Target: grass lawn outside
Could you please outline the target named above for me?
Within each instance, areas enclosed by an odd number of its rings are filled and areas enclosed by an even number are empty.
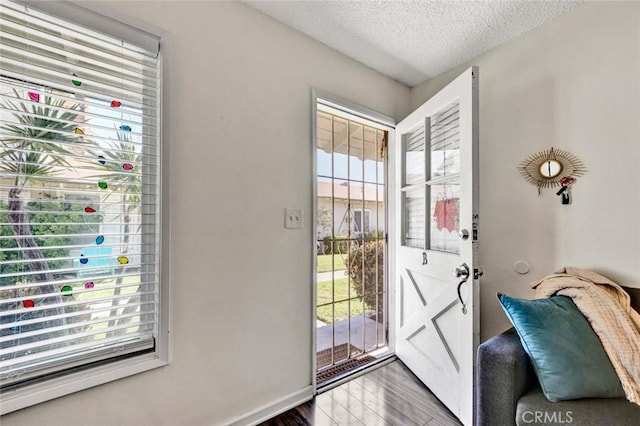
[[[103,278],[98,277],[91,280],[87,278],[87,281],[95,281],[95,286],[92,291],[89,291],[85,293],[81,293],[76,296],[77,300],[84,300],[89,302],[93,299],[114,295],[114,288],[108,288],[116,285],[116,278],[109,278],[108,276]],[[121,295],[134,293],[140,281],[140,276],[138,275],[124,277],[123,282],[121,285]]]
[[[342,270],[346,269],[343,257],[343,255],[337,254],[334,255],[317,255],[317,272],[319,273],[328,272],[332,270],[332,256],[333,256],[334,262],[333,269],[338,270]]]
[[[335,310],[335,322],[350,317],[361,315],[363,311],[362,299],[355,297],[357,293],[351,286],[351,297],[350,310],[348,301],[317,307],[317,318],[321,321],[328,323],[332,323],[332,305]],[[323,281],[318,283],[317,288],[317,305],[321,305],[332,301],[332,281]],[[347,289],[348,285],[348,277],[334,280],[335,286],[335,300],[342,300],[349,297]]]
[[[92,308],[103,308],[111,305],[110,301],[105,301],[98,303],[92,303],[93,300],[114,295],[115,290],[113,287],[116,283],[116,278],[103,277],[105,278],[94,278],[95,285],[93,289],[84,293],[77,294],[75,297],[77,301],[84,301],[89,304]],[[140,282],[140,275],[125,277],[121,285],[121,295],[134,294],[137,289]],[[104,319],[104,322],[96,323],[92,324],[90,330],[97,330],[107,328],[110,317],[111,311],[103,311],[91,314],[91,320]],[[93,335],[93,340],[97,341],[104,338],[106,333]],[[135,325],[134,327],[127,329],[127,333],[137,331],[139,325]],[[125,303],[128,298],[121,298],[119,303]],[[134,323],[138,321],[140,317],[135,317],[132,319]]]

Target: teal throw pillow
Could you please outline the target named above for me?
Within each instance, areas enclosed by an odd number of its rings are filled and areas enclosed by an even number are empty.
[[[556,296],[546,299],[527,300],[514,298],[498,293],[498,298],[505,312],[516,329],[524,348],[531,360],[545,396],[552,402],[583,398],[607,398],[624,397],[624,392],[619,379],[599,339],[588,322],[569,297],[563,296]]]

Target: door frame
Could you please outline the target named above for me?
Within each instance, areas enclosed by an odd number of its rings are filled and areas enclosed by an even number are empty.
[[[311,105],[312,116],[311,127],[312,141],[311,194],[311,221],[309,227],[312,243],[316,242],[317,202],[317,115],[319,102],[353,115],[364,120],[386,128],[388,133],[387,148],[387,173],[385,185],[385,202],[386,206],[385,219],[385,227],[388,236],[387,243],[387,259],[385,259],[385,272],[387,280],[387,320],[389,332],[387,345],[391,354],[395,353],[394,341],[395,335],[393,324],[395,309],[394,287],[391,280],[395,258],[395,253],[391,248],[392,234],[389,227],[395,221],[395,205],[390,198],[394,192],[389,190],[394,183],[393,153],[392,149],[395,145],[395,133],[396,119],[322,90],[312,88]],[[317,289],[317,279],[316,250],[311,249],[311,282],[312,286],[311,309],[312,315],[310,323],[312,330],[311,350],[312,354],[311,373],[311,382],[314,396],[317,393],[317,384],[316,380],[317,362],[316,346],[317,342],[317,330],[316,323],[317,311],[316,307]]]

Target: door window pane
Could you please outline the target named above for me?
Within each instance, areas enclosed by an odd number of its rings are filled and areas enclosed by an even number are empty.
[[[403,136],[404,160],[404,168],[403,166],[404,175],[403,184],[406,185],[421,183],[425,181],[425,129],[423,125],[421,127],[410,133]]]
[[[435,185],[430,187],[431,191],[430,216],[430,249],[440,251],[451,253],[459,254],[459,239],[458,235],[459,227],[459,211],[460,189],[459,185]]]
[[[316,325],[317,383],[322,383],[345,372],[343,365],[335,365],[362,354],[363,350],[374,351],[386,347],[386,315],[386,279],[384,275],[385,227],[385,177],[387,132],[357,118],[319,104],[317,124],[318,153],[316,246],[317,288]],[[383,354],[383,350],[371,356],[375,358]]]
[[[460,173],[460,152],[459,129],[459,112],[458,103],[453,103],[431,118],[430,122],[431,131],[430,135],[431,139],[430,145],[431,155],[431,179],[453,177]]]
[[[402,245],[425,249],[425,194],[424,187],[420,187],[405,191],[402,195],[402,205],[403,219],[402,217],[403,232]]]
[[[333,177],[345,179],[348,179],[349,167],[349,159],[348,154],[349,148],[348,144],[349,140],[348,135],[348,129],[349,127],[348,120],[336,116],[332,116],[333,122]]]
[[[349,179],[360,181],[364,180],[363,171],[364,150],[363,139],[363,125],[350,121],[348,126],[349,142],[349,147],[348,151],[349,159]]]

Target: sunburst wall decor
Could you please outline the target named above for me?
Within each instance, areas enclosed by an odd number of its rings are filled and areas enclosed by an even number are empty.
[[[520,163],[518,169],[524,178],[530,183],[538,188],[539,194],[542,188],[551,188],[561,186],[561,181],[568,177],[576,178],[584,175],[587,171],[586,167],[579,158],[564,150],[551,148],[531,155]]]

